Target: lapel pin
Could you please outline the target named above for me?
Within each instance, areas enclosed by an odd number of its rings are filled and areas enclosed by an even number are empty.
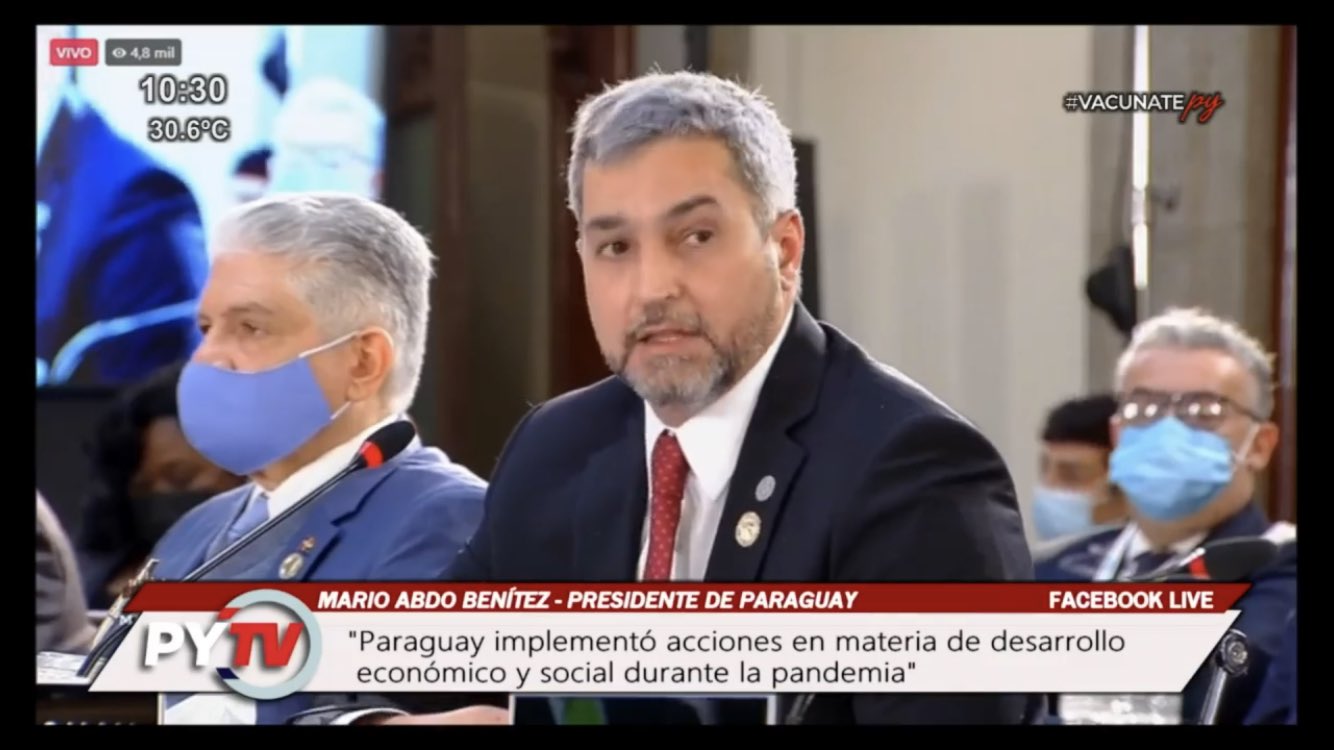
[[[300,571],[303,567],[304,559],[301,554],[294,552],[283,559],[279,567],[279,574],[282,579],[286,580],[294,578]]]
[[[761,521],[759,515],[754,512],[747,512],[741,516],[736,527],[735,536],[737,543],[743,548],[752,546],[759,537],[761,528]]]
[[[755,492],[756,500],[761,502],[765,501],[771,497],[774,491],[776,483],[772,475],[765,475],[757,485]]]
[[[317,543],[316,537],[311,536],[304,539],[299,546],[299,550],[304,553],[307,553],[314,549]]]

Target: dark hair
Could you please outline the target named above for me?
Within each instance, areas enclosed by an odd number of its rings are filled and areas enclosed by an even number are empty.
[[[234,175],[246,175],[264,178],[269,177],[269,161],[272,156],[272,149],[266,146],[252,149],[242,154],[237,161],[234,171]]]
[[[176,387],[183,367],[182,363],[167,366],[122,393],[97,425],[88,447],[92,469],[92,489],[84,505],[79,547],[88,551],[118,552],[132,547],[136,544],[131,522],[129,499],[129,486],[143,459],[145,432],[150,424],[161,417],[177,417]]]
[[[1111,395],[1100,394],[1092,396],[1068,400],[1049,411],[1041,436],[1042,440],[1048,442],[1068,442],[1081,443],[1111,449],[1112,445],[1110,421],[1117,411],[1117,400]]]

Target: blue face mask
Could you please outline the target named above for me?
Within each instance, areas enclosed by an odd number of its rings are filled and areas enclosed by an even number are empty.
[[[1040,537],[1045,540],[1054,539],[1090,531],[1096,527],[1093,518],[1093,497],[1086,493],[1041,486],[1035,490],[1033,507],[1035,527]]]
[[[258,372],[239,372],[192,361],[185,366],[178,387],[178,412],[183,433],[194,448],[216,465],[238,475],[249,475],[292,454],[342,413],[350,403],[332,411],[309,363],[310,356],[352,339],[356,331],[317,348],[304,352],[285,364]]]
[[[1210,431],[1192,428],[1174,417],[1166,417],[1146,426],[1132,426],[1123,429],[1110,461],[1110,480],[1123,490],[1132,504],[1148,519],[1167,522],[1184,519],[1200,511],[1231,483],[1234,472],[1234,453],[1226,439]],[[1254,434],[1245,440],[1248,446]]]

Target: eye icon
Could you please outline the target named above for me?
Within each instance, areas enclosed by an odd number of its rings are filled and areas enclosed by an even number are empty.
[[[112,56],[117,59],[123,59],[127,54],[125,48],[121,47],[115,47],[112,52]]]

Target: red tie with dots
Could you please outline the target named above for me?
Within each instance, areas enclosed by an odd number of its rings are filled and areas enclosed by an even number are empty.
[[[652,494],[650,506],[650,527],[648,556],[643,576],[644,581],[671,581],[676,534],[679,524],[686,480],[689,470],[688,464],[678,441],[670,432],[664,430],[657,439],[652,455]]]

